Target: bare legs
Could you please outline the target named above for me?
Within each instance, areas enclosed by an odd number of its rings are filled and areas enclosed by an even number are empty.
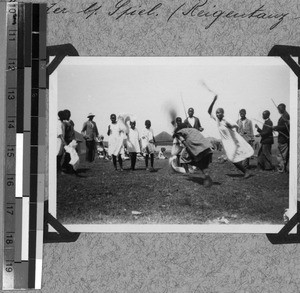
[[[208,169],[203,169],[202,171],[204,175],[204,179],[203,183],[204,187],[208,188],[212,186],[213,182],[209,174],[209,169],[207,168]]]
[[[129,155],[130,155],[131,163],[131,170],[135,170],[135,169],[137,154],[136,152],[130,152]]]
[[[154,155],[152,152],[150,155],[150,161],[151,167],[153,170],[154,162]],[[146,169],[148,169],[149,154],[146,154],[145,157],[145,161]]]
[[[112,156],[113,160],[113,164],[115,168],[116,171],[117,169],[117,157],[118,157],[119,167],[120,165],[120,170],[123,171],[123,163],[121,155],[120,154],[117,156],[113,155]]]
[[[236,167],[238,169],[244,173],[244,178],[249,178],[250,176],[249,172],[248,171],[245,167],[243,161],[241,162],[233,163]]]

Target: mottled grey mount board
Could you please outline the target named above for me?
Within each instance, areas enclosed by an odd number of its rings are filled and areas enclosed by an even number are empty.
[[[199,234],[188,235],[183,234],[87,234],[82,233],[77,242],[68,244],[44,244],[43,273],[43,292],[212,292],[300,292],[300,245],[271,245],[265,235]],[[48,11],[48,45],[71,43],[78,51],[80,56],[100,55],[105,56],[204,56],[238,55],[245,56],[267,56],[270,50],[275,44],[300,46],[299,24],[300,8],[298,1],[128,1],[128,6],[122,7],[123,11],[132,6],[139,7],[148,11],[160,3],[154,14],[125,16],[116,19],[122,12],[112,14],[118,1],[61,1]],[[228,12],[250,13],[261,7],[268,14],[287,14],[275,28],[269,30],[279,19],[235,18],[219,18],[208,28],[206,28],[215,18],[182,15],[198,3],[205,4],[197,10],[204,10],[210,13],[219,10]],[[171,14],[185,3],[182,7],[168,20]],[[96,3],[89,11],[84,10]],[[52,1],[47,1],[51,7]]]

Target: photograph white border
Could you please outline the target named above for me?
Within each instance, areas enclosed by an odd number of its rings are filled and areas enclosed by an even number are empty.
[[[191,224],[187,225],[177,224],[112,224],[77,224],[75,225],[63,225],[71,232],[86,232],[109,233],[278,233],[284,225],[269,225],[259,224],[255,225],[243,224],[236,225],[228,224]],[[203,58],[202,62],[209,64],[214,59],[218,64],[225,65],[231,64],[234,60],[238,60],[239,64],[252,65],[266,65],[287,64],[279,57],[239,57],[235,56],[229,57],[99,57],[91,56],[87,57],[67,57],[62,62],[63,64],[76,65],[93,65],[97,64],[106,65],[125,64],[132,64],[132,61],[149,65],[164,61],[165,66],[175,61],[186,65],[193,64],[193,58]],[[49,82],[49,162],[48,183],[49,181],[49,212],[56,218],[57,199],[56,201],[56,147],[57,103],[57,85],[58,79],[57,70],[51,74]],[[290,69],[290,110],[291,124],[297,127],[291,127],[290,156],[289,185],[289,214],[294,215],[297,211],[297,142],[298,108],[298,78]]]

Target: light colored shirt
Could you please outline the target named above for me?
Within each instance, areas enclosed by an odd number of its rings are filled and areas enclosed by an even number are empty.
[[[95,140],[95,138],[99,135],[96,123],[93,121],[87,120],[84,124],[83,123],[82,134],[86,136],[84,137],[88,140]]]
[[[195,123],[195,118],[193,117],[189,118],[191,117],[188,117],[188,121],[191,126],[194,127]]]
[[[110,134],[108,140],[108,151],[109,155],[113,155],[117,156],[120,154],[124,154],[124,132],[122,127],[123,126],[118,123],[114,123],[116,124],[111,123],[110,126]]]
[[[148,128],[144,128],[142,132],[141,139],[141,145],[143,152],[149,153],[153,153],[155,149],[155,146],[153,142],[149,142],[154,140],[154,133],[152,129],[153,128],[146,129]]]
[[[139,137],[139,133],[137,129],[136,128],[134,129],[130,128],[129,131],[127,142],[127,148],[128,152],[137,152],[137,153],[141,152],[140,145],[140,141],[139,143],[140,138]]]
[[[252,121],[246,118],[247,119],[243,119],[245,120],[239,119],[237,122],[237,124],[239,128],[238,132],[247,142],[251,141],[254,137],[253,127],[252,125]]]

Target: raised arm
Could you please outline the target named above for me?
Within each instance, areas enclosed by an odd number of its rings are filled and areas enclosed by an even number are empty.
[[[210,116],[212,113],[213,108],[218,96],[216,94],[215,96],[212,103],[211,104],[208,109],[208,112]]]

